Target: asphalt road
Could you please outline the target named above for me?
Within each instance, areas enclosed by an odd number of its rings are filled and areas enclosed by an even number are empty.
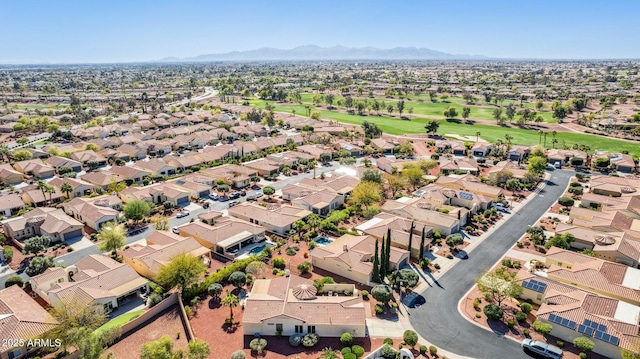
[[[528,226],[535,224],[538,218],[544,214],[565,191],[573,171],[557,170],[551,172],[551,178],[541,192],[510,218],[479,246],[470,253],[468,259],[454,266],[443,275],[437,283],[430,280],[431,286],[421,293],[427,302],[419,308],[409,308],[410,321],[416,331],[436,346],[460,355],[476,358],[530,358],[514,341],[507,339],[498,333],[493,333],[470,323],[462,317],[457,308],[458,302],[474,284],[481,272],[490,268],[510,249],[525,232]]]
[[[189,222],[193,218],[197,219],[199,214],[210,210],[221,211],[228,208],[228,202],[220,202],[208,200],[211,208],[207,209],[200,207],[196,210],[190,211],[189,216],[181,218],[173,217],[169,218],[170,227],[178,226]],[[96,245],[85,248],[57,257],[55,260],[56,265],[61,266],[68,266],[76,263],[80,260],[89,255],[102,253],[98,250]],[[299,183],[303,178],[313,178],[313,170],[308,173],[302,173],[297,176],[285,177],[276,182],[261,182],[260,185],[271,185],[277,190],[281,190],[285,185]],[[143,239],[150,235],[155,229],[151,226],[139,232],[128,236],[126,240],[126,245]],[[17,274],[13,271],[9,270],[7,266],[0,266],[0,289],[4,288],[5,281],[10,277]],[[319,177],[321,173],[332,171],[340,167],[336,162],[332,162],[332,166],[318,166],[316,169],[316,176]],[[31,278],[23,272],[19,274],[26,282]],[[246,197],[241,197],[238,202],[246,201]],[[247,191],[247,195],[253,194],[257,191]]]

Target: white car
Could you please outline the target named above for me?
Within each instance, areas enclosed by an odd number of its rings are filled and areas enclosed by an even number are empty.
[[[563,353],[560,348],[550,344],[539,341],[533,340],[528,338],[523,340],[521,346],[526,351],[530,351],[540,355],[546,358],[553,359],[560,359],[563,357]]]
[[[176,218],[180,218],[187,217],[189,214],[189,212],[183,211],[177,214]]]
[[[178,234],[179,234],[179,228],[177,227],[173,227],[172,230],[173,233]]]

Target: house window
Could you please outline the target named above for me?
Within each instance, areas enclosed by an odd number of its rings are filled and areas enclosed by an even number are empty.
[[[276,332],[278,332],[282,333],[283,329],[283,324],[281,323],[276,323]]]
[[[15,348],[17,349],[14,349],[8,353],[8,358],[11,359],[20,357],[22,355],[21,350],[20,348]]]
[[[316,333],[316,328],[315,326],[311,326],[311,325],[307,327],[307,333]]]
[[[538,294],[537,297],[537,299],[538,301],[542,300],[542,294]]]
[[[304,329],[302,326],[303,325],[296,325],[296,333],[302,333]]]

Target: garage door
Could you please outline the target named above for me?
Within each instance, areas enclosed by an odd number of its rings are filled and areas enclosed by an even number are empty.
[[[82,231],[83,230],[79,229],[68,233],[64,235],[65,240],[67,240],[77,238],[82,236]]]
[[[177,204],[177,206],[182,207],[189,205],[190,202],[188,197],[183,197],[185,198],[178,199]]]
[[[201,198],[205,198],[206,197],[210,194],[210,190],[205,190],[207,191],[202,191],[199,193],[199,197]]]

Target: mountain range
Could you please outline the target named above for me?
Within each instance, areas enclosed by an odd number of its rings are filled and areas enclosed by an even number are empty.
[[[340,46],[330,47],[321,47],[313,45],[296,47],[292,49],[262,48],[246,51],[236,51],[225,53],[205,54],[194,57],[184,58],[171,57],[158,60],[162,62],[200,62],[223,61],[293,61],[316,60],[480,60],[489,58],[479,55],[463,55],[446,53],[425,48],[407,47],[399,47],[388,49],[383,49],[371,47],[353,48]]]

